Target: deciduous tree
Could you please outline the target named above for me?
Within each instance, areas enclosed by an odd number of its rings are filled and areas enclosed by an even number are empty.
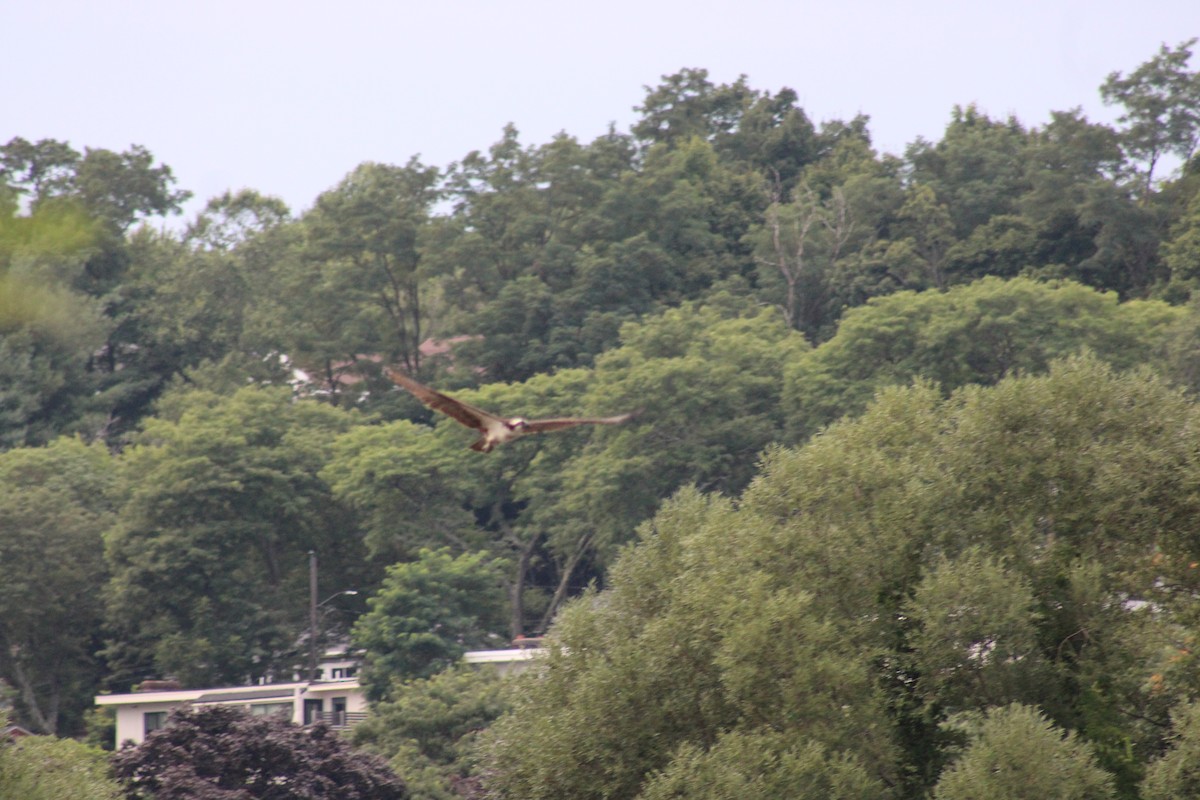
[[[509,695],[517,686],[489,666],[458,665],[425,679],[410,680],[395,686],[392,699],[373,703],[368,718],[353,729],[354,743],[387,758],[394,771],[403,776],[413,795],[430,800],[456,800],[464,796],[474,797],[480,779],[477,741],[482,732],[511,706]]]
[[[5,798],[20,798],[24,800],[61,800],[66,797],[81,800],[120,800],[124,795],[120,785],[111,778],[109,766],[103,752],[69,739],[59,739],[49,736],[30,736],[11,742],[0,742],[0,790]]]
[[[768,450],[759,475],[736,502],[687,490],[665,505],[609,570],[607,590],[587,594],[566,608],[550,635],[551,655],[490,733],[492,789],[506,797],[636,797],[651,789],[681,791],[687,777],[711,775],[717,764],[730,781],[775,780],[788,761],[819,786],[830,786],[839,768],[846,787],[880,784],[901,797],[922,797],[935,788],[947,797],[1027,796],[1132,797],[1145,762],[1163,747],[1167,708],[1194,690],[1192,657],[1175,645],[1196,625],[1193,515],[1197,512],[1197,408],[1187,397],[1147,373],[1119,374],[1090,355],[1057,362],[1048,374],[1006,378],[992,387],[965,387],[947,398],[929,384],[885,390],[861,418],[839,422],[800,448]],[[969,714],[983,709],[995,724],[958,759]],[[1038,772],[1008,786],[1005,765]],[[758,760],[763,746],[780,755],[765,771]],[[642,716],[635,710],[650,703],[657,713]]]
[[[367,589],[374,580],[351,517],[337,505],[319,474],[327,459],[333,438],[351,425],[348,414],[313,401],[294,401],[289,390],[248,387],[227,398],[199,391],[168,397],[141,437],[122,457],[121,472],[129,493],[118,522],[107,538],[107,557],[114,576],[107,592],[110,643],[107,651],[115,685],[125,686],[143,678],[170,674],[189,684],[238,683],[292,667],[297,633],[303,629],[309,549],[320,555],[324,579],[349,588]]]
[[[1057,728],[1034,708],[1014,704],[991,711],[979,726],[977,736],[961,758],[943,774],[933,793],[934,800],[990,800],[999,796],[1016,800],[1036,800],[1052,797],[1068,800],[1105,800],[1115,796],[1111,777],[1098,766],[1087,745],[1074,734]]]
[[[316,267],[309,286],[293,285],[292,290],[307,288],[310,302],[292,313],[311,314],[313,303],[328,302],[343,313],[336,332],[330,331],[320,340],[313,340],[311,352],[295,352],[294,357],[315,359],[320,363],[331,359],[352,360],[362,353],[381,353],[413,372],[420,370],[420,346],[430,331],[425,305],[429,277],[423,261],[422,238],[428,226],[430,210],[439,197],[439,169],[425,166],[415,158],[403,166],[362,163],[335,188],[323,194],[302,220],[307,234],[304,256]]]
[[[1172,48],[1163,43],[1158,53],[1127,76],[1118,71],[1110,73],[1100,90],[1102,99],[1109,104],[1120,104],[1126,111],[1118,120],[1126,126],[1121,133],[1121,143],[1130,157],[1144,164],[1145,176],[1141,191],[1147,197],[1153,188],[1154,171],[1162,156],[1173,154],[1185,162],[1195,153],[1200,136],[1200,71],[1188,71],[1187,67],[1197,38],[1191,38]]]
[[[1119,303],[1115,294],[1103,294],[1070,281],[1051,284],[1018,278],[1010,281],[988,278],[945,292],[903,292],[877,299],[847,313],[833,338],[785,366],[784,404],[793,436],[805,437],[842,415],[855,413],[883,386],[925,377],[948,391],[967,384],[992,384],[1009,374],[1042,372],[1051,360],[1087,348],[1114,365],[1125,368],[1152,361],[1164,352],[1172,327],[1185,312],[1158,301]]]
[[[60,439],[43,448],[18,448],[0,454],[0,563],[4,572],[0,584],[0,678],[16,689],[16,721],[39,733],[81,734],[84,712],[91,706],[103,666],[95,656],[102,620],[101,610],[93,603],[79,603],[79,597],[95,597],[105,584],[107,573],[103,558],[103,533],[114,522],[116,501],[111,458],[101,445],[87,446],[78,440]]]
[[[361,679],[371,701],[393,697],[402,681],[428,677],[455,664],[467,649],[484,647],[498,639],[496,631],[505,627],[504,600],[500,575],[484,551],[455,556],[444,547],[440,550],[422,549],[414,562],[396,564],[389,568],[378,592],[368,600],[369,611],[357,620],[352,630],[353,643],[367,652]]]
[[[286,800],[297,797],[328,800],[401,800],[410,796],[405,785],[378,757],[353,751],[345,738],[321,723],[306,728],[274,716],[252,716],[237,707],[209,706],[173,711],[166,726],[152,733],[139,745],[125,748],[113,756],[114,771],[124,786],[128,800]]]

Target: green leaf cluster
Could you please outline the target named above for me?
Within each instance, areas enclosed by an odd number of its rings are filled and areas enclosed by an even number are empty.
[[[353,740],[356,745],[386,757],[395,773],[403,776],[413,796],[433,800],[452,800],[479,788],[477,744],[481,732],[510,707],[511,684],[489,667],[478,668],[458,665],[427,678],[410,680],[396,686],[393,699],[374,703],[369,718],[354,729]]]
[[[436,550],[422,549],[415,561],[389,567],[378,592],[369,600],[369,611],[356,622],[352,631],[354,644],[367,653],[361,680],[370,700],[376,701],[391,697],[395,690],[394,683],[413,678],[427,678],[457,663],[467,649],[477,649],[489,644],[489,633],[498,627],[504,616],[500,582],[495,569],[483,552],[453,556],[447,548]]]

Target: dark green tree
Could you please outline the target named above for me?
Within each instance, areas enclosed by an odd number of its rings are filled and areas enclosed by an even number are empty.
[[[843,129],[823,128],[819,134],[797,101],[796,91],[786,87],[773,94],[750,88],[745,74],[731,84],[714,85],[709,79],[707,69],[688,68],[664,77],[657,87],[644,87],[646,94],[642,104],[634,109],[643,115],[630,130],[646,149],[656,144],[672,148],[683,146],[689,139],[698,138],[710,143],[723,160],[738,169],[751,169],[768,182],[776,196],[783,197],[790,193],[804,167],[817,159],[839,136]],[[865,117],[843,128],[865,138]]]
[[[305,238],[298,261],[286,263],[278,276],[277,291],[286,302],[278,307],[284,326],[291,331],[288,353],[300,366],[325,378],[325,388],[336,400],[341,387],[340,375],[343,371],[359,379],[368,373],[357,367],[362,355],[378,354],[414,373],[421,368],[421,345],[431,330],[427,301],[430,275],[423,258],[422,240],[429,228],[431,207],[439,198],[439,169],[423,165],[415,158],[403,166],[362,163],[336,187],[322,194],[301,222]]]
[[[632,128],[633,135],[647,143],[663,143],[670,146],[682,144],[694,137],[712,141],[720,135],[729,135],[736,130],[746,106],[757,93],[749,87],[744,74],[734,84],[717,86],[708,81],[708,70],[692,68],[662,77],[663,83],[656,87],[643,87],[647,94],[641,106],[635,107],[643,116]]]
[[[140,219],[180,212],[182,203],[191,197],[191,191],[171,189],[175,179],[170,168],[162,164],[154,165],[153,155],[142,145],[132,145],[128,150],[118,153],[103,149],[86,148],[77,166],[72,188],[73,192],[92,215],[107,222],[117,231],[124,232]]]
[[[954,238],[961,239],[996,215],[1012,213],[1015,209],[1015,200],[1029,189],[1024,173],[1024,155],[1028,142],[1027,130],[1013,117],[1003,121],[993,120],[973,105],[964,108],[956,106],[941,140],[935,144],[919,139],[908,147],[905,158],[911,163],[911,179],[915,184],[926,185],[932,189],[937,202],[950,212]]]
[[[0,148],[0,179],[11,189],[28,200],[33,207],[48,199],[68,193],[74,182],[75,173],[82,156],[67,143],[52,139],[42,139],[33,143],[21,137],[15,137]]]
[[[553,503],[541,511],[551,527],[553,544],[571,573],[579,559],[606,561],[664,498],[683,486],[694,485],[707,490],[737,493],[751,480],[760,452],[781,436],[784,424],[779,403],[784,366],[808,350],[804,337],[787,327],[774,309],[749,309],[744,301],[728,298],[729,304],[688,304],[622,329],[622,345],[602,355],[589,386],[589,406],[596,409],[643,410],[630,424],[608,431],[564,465],[561,485],[548,497]]]
[[[296,643],[305,621],[309,550],[320,554],[323,579],[341,586],[368,589],[375,579],[350,515],[336,503],[319,473],[329,457],[332,440],[352,424],[349,415],[313,401],[294,401],[289,390],[249,387],[227,398],[200,391],[168,396],[139,439],[121,458],[121,476],[129,493],[106,545],[112,579],[106,594],[110,639],[106,653],[113,671],[109,683],[123,687],[147,677],[171,674],[188,684],[239,683],[282,671],[289,672],[297,660]]]
[[[1117,71],[1110,74],[1100,89],[1101,98],[1108,104],[1120,104],[1126,110],[1118,120],[1126,126],[1121,133],[1121,143],[1130,158],[1143,164],[1144,179],[1139,191],[1148,197],[1153,188],[1154,171],[1161,158],[1173,154],[1186,163],[1192,156],[1200,140],[1200,73],[1187,69],[1197,38],[1191,38],[1172,48],[1163,43],[1156,55],[1126,76]]]
[[[801,331],[812,342],[818,341],[833,322],[832,299],[835,265],[851,235],[854,224],[844,192],[836,186],[826,200],[806,185],[800,185],[790,203],[774,203],[766,210],[764,223],[749,235],[755,243],[755,259],[759,266],[757,280],[760,295],[768,298],[782,309],[784,320],[788,327]]]
[[[116,500],[111,458],[100,445],[88,446],[77,440],[59,439],[44,448],[20,448],[0,453],[0,561],[5,572],[0,584],[0,677],[16,690],[16,721],[39,733],[81,734],[84,714],[90,708],[103,668],[96,655],[103,613],[95,604],[78,602],[80,597],[96,597],[108,577],[103,557],[103,533],[113,523]]]
[[[205,208],[187,228],[184,239],[207,249],[229,251],[249,241],[254,237],[290,220],[291,214],[286,204],[277,197],[267,196],[250,189],[243,189],[235,193],[229,191],[208,201]]]

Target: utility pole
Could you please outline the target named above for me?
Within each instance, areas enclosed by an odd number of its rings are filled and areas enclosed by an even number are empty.
[[[317,557],[315,551],[308,551],[309,559],[310,616],[310,647],[309,681],[316,681],[318,677],[318,653],[317,649],[318,627],[318,597],[317,574]]]

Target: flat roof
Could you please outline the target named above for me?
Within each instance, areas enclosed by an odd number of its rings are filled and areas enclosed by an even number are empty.
[[[227,700],[247,699],[247,695],[265,692],[282,692],[278,696],[292,695],[295,689],[307,687],[307,683],[296,682],[288,684],[256,685],[241,687],[214,687],[201,689],[156,691],[101,695],[95,696],[95,704],[100,705],[126,705],[197,701],[205,695],[228,694]]]
[[[360,687],[359,680],[355,677],[312,682],[295,682],[283,684],[254,685],[241,687],[214,687],[201,689],[152,691],[102,695],[94,696],[95,704],[101,706],[154,704],[192,702],[203,703],[233,702],[283,698],[293,696],[299,689],[301,694],[308,694],[359,691]],[[504,649],[471,651],[464,653],[463,661],[470,664],[517,662],[531,660],[546,652],[543,648],[526,647]]]
[[[463,660],[467,663],[498,663],[530,660],[547,652],[542,648],[514,648],[512,649],[468,651],[464,653]]]
[[[296,693],[294,688],[275,688],[249,692],[232,689],[205,693],[196,698],[193,702],[200,703],[223,702],[236,700],[243,701],[294,697]]]

